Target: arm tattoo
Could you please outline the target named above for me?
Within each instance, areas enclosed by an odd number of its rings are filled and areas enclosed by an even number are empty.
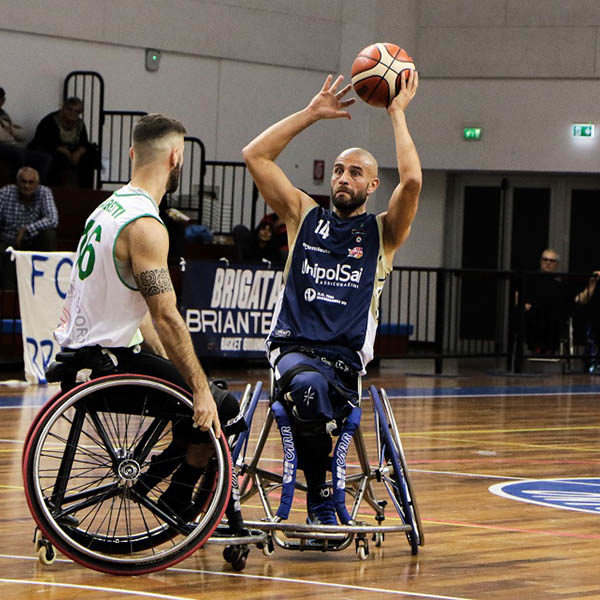
[[[162,293],[171,292],[173,289],[168,269],[154,269],[135,274],[134,276],[136,283],[141,294],[145,297],[156,295]]]

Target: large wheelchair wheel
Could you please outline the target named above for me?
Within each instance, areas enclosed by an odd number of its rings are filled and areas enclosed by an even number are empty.
[[[424,545],[424,536],[420,517],[398,430],[394,416],[385,390],[381,388],[381,397],[374,386],[370,386],[369,390],[373,401],[377,446],[381,477],[397,512],[403,522],[411,526],[411,530],[406,532],[412,555],[418,554],[418,547]]]
[[[27,435],[22,463],[26,497],[33,517],[45,537],[65,555],[90,568],[114,574],[142,574],[166,568],[184,559],[205,543],[221,520],[229,498],[231,483],[231,461],[225,437],[216,438],[212,430],[201,435],[191,425],[193,402],[189,394],[167,382],[152,377],[132,375],[116,375],[96,379],[55,397],[40,411]],[[168,487],[172,473],[180,466],[189,443],[199,446],[206,463],[205,473],[189,492],[192,499],[184,513],[172,510],[167,502],[158,498]]]

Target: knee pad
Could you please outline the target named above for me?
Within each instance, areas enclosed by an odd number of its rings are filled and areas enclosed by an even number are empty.
[[[287,405],[292,407],[293,416],[300,421],[329,420],[334,416],[329,396],[329,383],[327,378],[312,366],[301,364],[288,370],[281,378],[278,383],[280,394]]]

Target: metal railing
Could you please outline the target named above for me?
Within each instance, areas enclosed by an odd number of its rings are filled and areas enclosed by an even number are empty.
[[[104,111],[104,137],[105,145],[102,149],[102,158],[103,168],[100,179],[100,185],[126,184],[131,177],[131,166],[129,156],[129,150],[132,144],[132,136],[135,125],[139,119],[147,113],[140,111]]]
[[[243,224],[252,230],[268,209],[259,196],[258,191],[243,162],[207,160],[205,147],[200,139],[188,135],[185,139],[185,159],[177,192],[170,196],[168,205],[184,211],[191,217],[217,234],[230,233],[235,225]],[[92,71],[73,71],[66,76],[63,87],[63,98],[78,96],[84,101],[83,117],[90,141],[98,145],[103,167],[96,175],[96,188],[100,189],[104,185],[122,185],[130,181],[131,169],[128,152],[132,142],[132,132],[138,119],[147,113],[143,111],[104,110],[104,80],[99,73]]]
[[[378,340],[380,350],[375,356],[394,358],[427,358],[435,360],[435,372],[442,373],[444,359],[493,357],[506,360],[507,371],[522,372],[527,353],[525,341],[526,333],[524,298],[529,283],[540,273],[481,270],[403,267],[394,267],[380,299]],[[15,347],[14,340],[20,340],[18,308],[15,291],[0,291],[0,318],[4,342],[0,348],[0,363],[8,351]],[[568,355],[556,355],[555,358],[585,358],[586,352],[582,319],[576,315],[581,308],[571,302],[569,310],[575,317],[575,347],[570,349]],[[552,274],[547,277],[561,277],[572,300],[578,292],[585,288],[589,274]]]
[[[71,96],[79,97],[83,103],[83,120],[86,126],[89,141],[97,146],[100,152],[103,146],[104,102],[104,80],[99,73],[92,71],[73,71],[66,76],[63,85],[63,101]],[[96,188],[101,189],[101,174],[99,169],[96,169]]]

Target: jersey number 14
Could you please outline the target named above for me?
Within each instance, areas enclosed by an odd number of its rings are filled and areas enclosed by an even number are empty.
[[[322,239],[326,239],[329,235],[330,225],[329,221],[320,219],[314,231],[317,235],[321,235]]]

